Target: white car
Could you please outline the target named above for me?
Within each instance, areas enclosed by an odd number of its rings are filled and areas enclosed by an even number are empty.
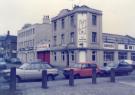
[[[16,69],[16,81],[18,82],[22,80],[31,80],[35,79],[33,80],[38,79],[42,79],[42,72],[43,70],[47,70],[47,76],[48,80],[54,80],[55,78],[58,74],[58,69],[52,67],[51,65],[47,64],[30,64],[26,63],[28,64],[23,64],[23,65]],[[7,80],[9,80],[10,74],[10,69],[6,69],[8,70],[3,70],[4,78]]]

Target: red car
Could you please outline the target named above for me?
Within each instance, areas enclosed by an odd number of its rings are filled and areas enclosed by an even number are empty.
[[[75,63],[72,67],[68,68],[65,68],[63,72],[63,73],[65,77],[65,78],[69,78],[69,74],[71,69],[73,69],[74,73],[73,71],[74,75],[75,78],[86,77],[91,77],[92,75],[92,65],[95,63],[86,62],[84,63]],[[96,70],[97,74],[100,74],[100,71],[97,65],[95,66],[97,67]]]

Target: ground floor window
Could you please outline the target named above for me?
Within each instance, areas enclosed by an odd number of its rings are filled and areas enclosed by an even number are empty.
[[[63,61],[65,60],[65,53],[63,52],[61,52],[61,56]]]
[[[127,52],[118,52],[118,59],[120,60],[127,59]]]
[[[110,51],[104,51],[104,61],[113,61],[114,59],[114,52]]]
[[[54,52],[54,61],[58,60],[57,59],[56,52]]]
[[[135,61],[135,52],[134,52],[132,53],[131,54],[131,60]]]
[[[96,51],[92,51],[92,61],[96,61],[96,57],[97,53]]]
[[[74,55],[75,57],[74,52],[75,51],[71,51],[71,58],[73,62],[75,60]]]

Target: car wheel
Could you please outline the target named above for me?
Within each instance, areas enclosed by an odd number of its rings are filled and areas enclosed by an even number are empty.
[[[53,80],[55,80],[55,77],[52,75],[48,75],[47,78],[48,81]]]
[[[78,75],[77,73],[74,77],[75,79],[79,79],[80,77],[79,73]]]
[[[70,77],[66,76],[65,75],[65,79],[68,79]]]
[[[17,83],[21,82],[21,78],[18,76],[16,76],[16,83]]]

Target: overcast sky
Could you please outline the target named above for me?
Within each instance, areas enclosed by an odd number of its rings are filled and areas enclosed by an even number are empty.
[[[7,30],[10,30],[12,35],[13,34],[15,35],[17,34],[17,30],[21,29],[22,26],[26,23],[41,23],[44,15],[50,15],[50,17],[52,17],[56,16],[59,12],[60,10],[65,9],[72,9],[73,4],[86,5],[92,8],[93,8],[104,11],[103,12],[103,32],[108,33],[118,34],[125,35],[130,35],[134,37],[135,37],[135,31],[134,33],[135,27],[135,0],[0,0],[0,35],[6,34]]]

